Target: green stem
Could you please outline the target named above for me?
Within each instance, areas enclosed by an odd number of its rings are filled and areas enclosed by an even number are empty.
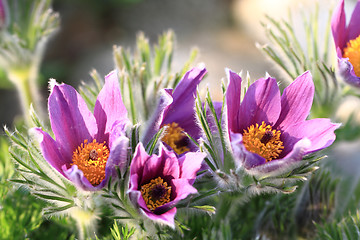
[[[92,210],[84,210],[79,207],[74,209],[73,209],[71,213],[71,217],[76,221],[78,232],[78,240],[94,239],[96,235],[95,229],[96,221],[98,217]]]
[[[16,87],[19,97],[22,110],[24,119],[26,125],[30,127],[31,121],[31,117],[29,112],[29,108],[32,102],[32,97],[29,79],[29,71],[26,69],[15,69],[17,70],[10,71],[8,75],[9,79],[13,82]]]

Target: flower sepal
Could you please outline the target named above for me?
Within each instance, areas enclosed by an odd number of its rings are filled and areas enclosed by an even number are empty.
[[[247,190],[248,195],[254,195],[262,193],[271,192],[279,192],[288,194],[295,191],[299,182],[306,181],[309,175],[315,171],[319,169],[319,168],[316,164],[322,159],[327,156],[322,156],[318,157],[314,156],[306,156],[303,160],[295,162],[271,172],[266,173],[264,172],[255,172],[253,168],[251,171],[247,170],[243,170],[248,177],[247,178],[248,180],[245,187]],[[241,179],[244,181],[245,179]]]

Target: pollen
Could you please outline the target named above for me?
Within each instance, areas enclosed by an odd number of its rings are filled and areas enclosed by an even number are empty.
[[[169,146],[179,155],[190,150],[188,147],[189,143],[189,139],[188,138],[184,132],[184,129],[180,127],[177,123],[173,122],[174,123],[163,125],[168,127],[164,135],[161,140]]]
[[[95,139],[90,143],[86,140],[73,152],[72,161],[73,161],[71,165],[76,165],[82,171],[84,175],[93,186],[97,186],[104,180],[105,176],[105,167],[109,156],[109,152],[108,148],[105,144],[105,142],[101,143],[97,143]]]
[[[360,77],[360,35],[355,39],[351,40],[347,43],[347,47],[344,50],[343,58],[348,58],[354,69],[356,76]]]
[[[157,179],[153,179],[148,183],[141,186],[141,193],[144,200],[147,206],[150,211],[154,211],[157,208],[169,202],[170,202],[171,190],[171,186],[167,186],[169,184],[160,177],[155,178]]]
[[[281,132],[277,130],[273,130],[271,126],[264,123],[266,122],[262,122],[262,123],[259,127],[259,124],[252,125],[245,130],[243,134],[243,143],[246,149],[251,152],[255,153],[265,158],[267,162],[268,162],[278,157],[284,148],[283,143],[280,139]]]

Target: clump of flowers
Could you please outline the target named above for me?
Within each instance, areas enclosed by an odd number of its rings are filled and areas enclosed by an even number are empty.
[[[360,1],[358,1],[354,9],[348,25],[346,25],[346,17],[344,9],[344,0],[341,0],[335,10],[332,17],[331,26],[337,54],[339,63],[339,67],[340,73],[346,82],[356,87],[360,87],[360,21]]]
[[[32,135],[28,137],[19,133],[6,132],[14,144],[11,154],[21,175],[14,182],[28,186],[32,195],[49,202],[50,207],[44,209],[44,214],[69,216],[77,222],[79,239],[109,237],[109,231],[95,231],[107,225],[110,219],[116,221],[110,232],[115,239],[129,239],[134,233],[136,238],[166,239],[171,234],[178,234],[187,239],[186,232],[201,226],[203,238],[231,237],[232,226],[228,226],[232,210],[245,200],[249,201],[249,210],[252,206],[250,198],[256,194],[268,192],[292,193],[299,185],[296,181],[303,181],[319,167],[315,165],[321,158],[314,153],[330,146],[336,139],[334,132],[341,125],[332,123],[328,118],[310,119],[309,114],[313,103],[315,88],[311,73],[307,71],[298,77],[281,93],[276,79],[268,76],[244,87],[240,76],[231,70],[227,70],[229,86],[222,85],[223,95],[222,103],[212,101],[209,89],[203,102],[197,89],[208,70],[202,65],[189,70],[190,60],[180,72],[173,74],[170,69],[173,49],[172,34],[160,38],[153,58],[147,41],[142,34],[138,43],[138,52],[134,56],[120,48],[114,48],[115,61],[118,69],[106,75],[104,85],[95,71],[92,75],[96,85],[92,86],[85,83],[79,93],[73,87],[52,81],[48,107],[51,129],[47,130],[33,110],[31,116],[36,127],[31,129]],[[339,36],[347,38],[352,31],[344,29],[334,33],[336,43],[340,53],[339,57],[355,69],[352,73],[357,74],[352,39],[339,41]],[[214,219],[191,214],[200,212],[214,214],[217,208],[219,212]],[[352,28],[358,16],[353,16],[348,29]],[[151,111],[157,99],[158,103],[150,118]],[[128,109],[132,117],[132,123],[128,118]],[[348,48],[344,45],[346,41],[350,41]],[[121,223],[121,232],[116,223]],[[360,8],[358,3],[354,13]],[[296,59],[302,64],[301,57]]]

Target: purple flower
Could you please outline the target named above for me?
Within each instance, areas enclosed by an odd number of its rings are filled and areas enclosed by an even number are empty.
[[[166,89],[162,90],[159,103],[149,124],[149,127],[145,135],[143,142],[148,143],[151,139],[162,127],[166,126],[168,127],[164,136],[161,140],[168,147],[179,155],[189,151],[195,151],[196,147],[184,133],[184,131],[189,134],[192,138],[197,139],[200,137],[200,129],[197,127],[194,106],[195,106],[196,88],[207,71],[204,67],[197,67],[199,68],[194,68],[186,73],[175,89]]]
[[[139,143],[133,157],[130,168],[130,176],[129,197],[135,205],[141,209],[142,213],[151,219],[168,225],[174,228],[174,217],[177,210],[175,206],[180,200],[185,199],[188,195],[197,193],[197,190],[192,186],[196,178],[196,173],[200,168],[202,162],[205,157],[204,153],[197,153],[189,152],[184,154],[178,158],[175,153],[168,151],[161,143],[159,151],[159,156],[155,155],[149,156],[141,143]]]
[[[318,119],[306,120],[312,105],[314,93],[314,86],[310,72],[306,72],[300,76],[286,88],[281,96],[276,80],[270,77],[259,79],[252,84],[251,83],[241,103],[241,77],[235,73],[229,70],[228,72],[229,84],[226,95],[228,125],[232,148],[236,160],[247,169],[255,172],[264,173],[273,171],[285,167],[294,162],[299,161],[306,155],[330,146],[335,139],[334,131],[340,125],[331,123],[329,119]]]
[[[113,174],[115,166],[123,167],[126,162],[128,139],[125,135],[125,128],[129,121],[127,117],[127,111],[122,101],[116,71],[114,71],[105,77],[105,84],[103,88],[100,92],[95,103],[94,114],[89,110],[85,102],[76,90],[72,87],[66,84],[56,85],[53,88],[48,101],[48,106],[51,125],[55,138],[55,140],[47,133],[40,128],[34,128],[35,133],[38,137],[41,151],[46,161],[52,165],[55,169],[81,189],[89,191],[95,191],[101,189],[106,183],[110,175]]]
[[[351,85],[356,87],[360,87],[360,0],[358,0],[354,10],[353,11],[349,24],[346,27],[346,18],[344,8],[344,0],[340,0],[340,1],[333,14],[331,24],[332,31],[339,63],[339,70],[341,75],[347,83]]]

